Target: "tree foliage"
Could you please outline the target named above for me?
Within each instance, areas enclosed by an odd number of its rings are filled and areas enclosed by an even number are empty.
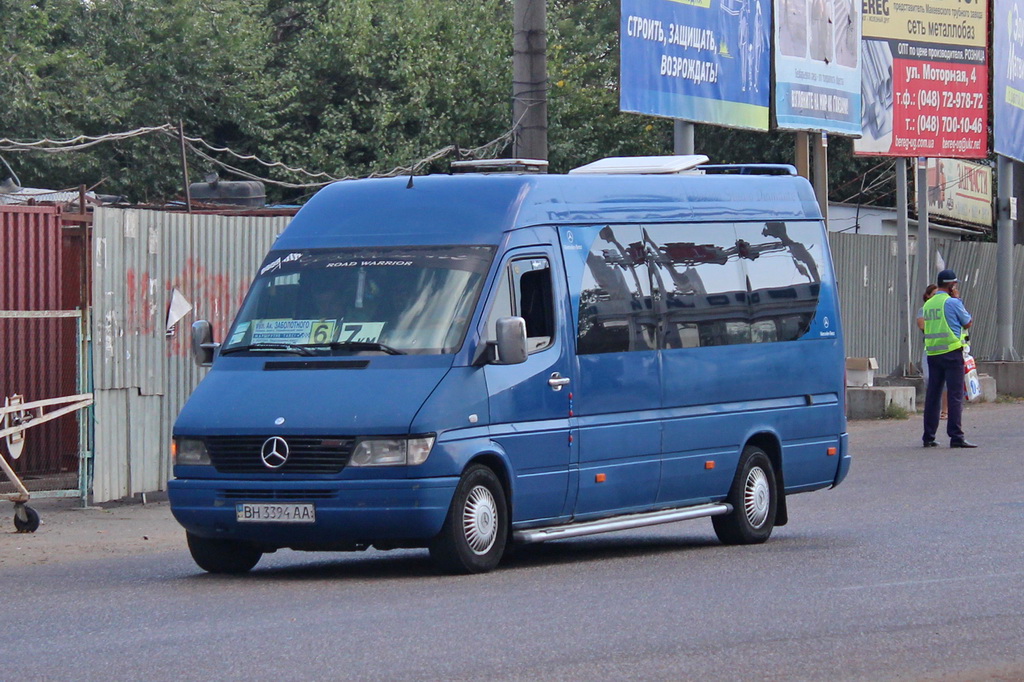
[[[504,135],[512,126],[512,0],[165,0],[155,3],[144,0],[0,0],[2,59],[0,63],[0,136],[25,141],[103,134],[181,121],[187,133],[246,154],[340,177],[368,175],[411,164],[450,144],[469,149]],[[560,172],[604,156],[671,153],[673,128],[670,120],[619,112],[619,0],[548,0],[549,156],[552,171]],[[100,191],[154,203],[183,194],[178,141],[170,135],[153,135],[96,146],[75,154],[3,153],[25,185],[58,188],[100,184]],[[793,134],[744,132],[699,124],[695,145],[718,162],[793,162]],[[291,182],[304,180],[285,170],[220,156],[221,160],[263,177]],[[858,172],[858,163],[834,152],[844,144],[832,140],[833,179]],[[273,200],[301,200],[308,191],[269,188]],[[217,168],[190,153],[191,179]],[[447,163],[437,163],[426,170],[445,170]]]

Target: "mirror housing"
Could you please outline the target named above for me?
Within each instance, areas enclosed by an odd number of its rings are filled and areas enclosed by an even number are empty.
[[[521,317],[504,317],[497,320],[496,327],[497,344],[496,342],[497,357],[494,364],[508,365],[521,364],[527,360],[527,337],[525,320]]]
[[[192,324],[191,329],[192,353],[196,364],[200,366],[207,367],[211,365],[214,357],[215,351],[219,348],[220,344],[213,342],[212,326],[208,320],[198,320]]]

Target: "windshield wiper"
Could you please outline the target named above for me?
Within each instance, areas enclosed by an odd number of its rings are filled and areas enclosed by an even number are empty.
[[[294,354],[307,356],[313,354],[311,350],[305,345],[286,343],[256,343],[246,345],[234,346],[220,351],[221,355],[248,350],[276,350]]]
[[[303,344],[302,348],[328,348],[331,350],[374,350],[393,355],[402,355],[406,352],[378,342],[352,341],[334,341],[329,343],[311,344]]]

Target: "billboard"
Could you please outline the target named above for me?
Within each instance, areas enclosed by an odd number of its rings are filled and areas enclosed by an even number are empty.
[[[863,0],[862,89],[863,137],[855,142],[855,153],[889,156],[983,158],[987,155],[988,74],[986,37],[987,3],[956,0],[899,1],[889,0]]]
[[[929,215],[933,217],[944,217],[960,222],[974,224],[990,228],[993,220],[992,200],[993,176],[992,168],[986,165],[955,159],[928,158],[927,163],[927,190]]]
[[[1024,111],[1024,0],[994,0],[993,61],[995,68],[993,75],[993,94],[994,146],[997,153],[1019,161],[1024,161]]]
[[[771,6],[769,0],[622,0],[620,27],[620,110],[733,127],[767,130],[769,124],[770,52],[768,43]]]
[[[824,131],[854,136],[861,134],[861,85],[860,62],[861,38],[861,0],[775,0],[775,63],[776,83],[775,106],[777,127],[782,129]]]

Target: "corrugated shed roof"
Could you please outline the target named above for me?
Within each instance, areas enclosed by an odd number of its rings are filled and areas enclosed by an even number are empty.
[[[17,192],[7,193],[0,193],[0,205],[26,205],[31,199],[37,203],[70,204],[77,204],[79,197],[79,191],[63,191],[26,187],[22,187]],[[86,192],[87,199],[96,200],[96,195],[92,192]]]

